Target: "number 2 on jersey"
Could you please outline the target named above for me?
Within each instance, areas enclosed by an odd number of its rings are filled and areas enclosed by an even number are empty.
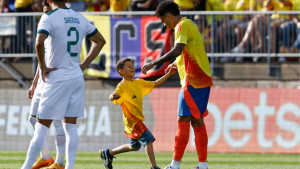
[[[79,54],[77,53],[71,53],[71,47],[72,45],[76,45],[78,43],[79,39],[79,33],[75,27],[71,27],[68,32],[67,34],[69,38],[70,35],[71,37],[71,32],[74,31],[76,32],[76,41],[68,41],[68,43],[67,50],[71,57],[75,57]]]

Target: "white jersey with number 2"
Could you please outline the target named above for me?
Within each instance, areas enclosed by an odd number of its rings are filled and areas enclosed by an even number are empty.
[[[67,8],[57,8],[52,11],[42,16],[38,26],[38,33],[43,33],[48,35],[47,52],[46,50],[47,55],[45,63],[47,67],[52,68],[58,68],[58,70],[50,72],[46,79],[46,83],[52,83],[72,79],[83,75],[82,71],[80,67],[80,55],[83,38],[85,37],[89,38],[95,35],[98,31],[84,16],[78,13],[71,9]]]

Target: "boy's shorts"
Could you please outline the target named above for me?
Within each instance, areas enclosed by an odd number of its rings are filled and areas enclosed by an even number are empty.
[[[195,89],[193,86],[189,85],[190,86],[183,87],[180,91],[178,98],[178,116],[192,116],[197,119],[204,117],[208,115],[207,106],[210,93],[210,87],[204,88]]]
[[[155,139],[151,132],[147,129],[141,136],[139,139],[131,139],[131,145],[130,143],[131,147],[133,147],[139,149],[140,149],[142,144],[144,147],[150,143],[151,142],[155,141]]]

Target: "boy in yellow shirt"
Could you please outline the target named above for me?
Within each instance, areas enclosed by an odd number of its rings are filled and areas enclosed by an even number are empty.
[[[176,73],[178,68],[174,67],[167,72],[166,75],[155,81],[146,81],[142,79],[134,79],[135,73],[135,69],[130,58],[121,58],[117,63],[115,67],[118,72],[123,78],[123,79],[118,85],[114,93],[109,96],[110,100],[116,105],[120,104],[122,108],[123,114],[123,119],[125,126],[125,131],[126,137],[131,138],[131,144],[126,144],[116,148],[112,149],[100,150],[99,153],[104,164],[107,169],[113,169],[112,164],[114,155],[126,152],[133,151],[138,151],[143,144],[151,165],[151,169],[158,169],[160,168],[156,165],[153,148],[154,137],[144,124],[143,122],[145,118],[143,114],[143,108],[142,108],[144,96],[150,93],[154,87],[158,87],[166,80],[175,73]]]

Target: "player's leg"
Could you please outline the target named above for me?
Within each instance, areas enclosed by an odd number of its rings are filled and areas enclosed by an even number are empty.
[[[40,100],[38,113],[37,117],[38,121],[35,126],[35,130],[33,138],[31,141],[28,152],[27,157],[22,169],[31,169],[35,160],[36,160],[38,154],[42,149],[44,145],[48,132],[50,126],[53,120],[63,120],[66,111],[69,103],[64,100],[68,101],[71,95],[72,91],[72,87],[65,87],[66,83],[63,81],[60,82],[57,82],[53,84],[48,83],[44,84]]]
[[[70,169],[75,167],[74,166],[78,144],[79,139],[78,138],[77,127],[76,122],[78,117],[84,117],[84,81],[83,76],[79,76],[81,77],[76,78],[66,81],[64,88],[71,88],[72,91],[70,96],[68,100],[68,107],[66,111],[65,117],[63,121],[63,126],[65,133],[66,137],[66,141],[65,145],[66,149],[66,169]]]
[[[198,167],[200,169],[207,169],[208,167],[206,160],[207,158],[207,148],[208,138],[205,124],[204,123],[203,118],[208,115],[207,106],[209,98],[210,92],[210,87],[205,88],[195,89],[191,86],[188,87],[190,94],[200,113],[200,117],[198,116],[193,115],[192,119],[191,120],[191,124],[194,129],[195,137],[195,141],[196,149],[198,153],[199,164]],[[190,109],[192,109],[192,107],[190,104]]]
[[[199,169],[206,169],[208,168],[206,160],[207,158],[207,150],[208,138],[205,124],[203,118],[198,119],[194,118],[192,118],[191,123],[194,130],[195,138],[195,143],[198,156],[199,162]]]
[[[49,128],[52,122],[52,120],[38,120],[38,121],[35,125],[34,135],[30,143],[26,159],[22,167],[22,169],[32,169],[32,167],[42,149],[46,140]]]
[[[43,167],[50,166],[54,161],[49,152],[47,141],[45,141],[44,146],[40,154],[41,157],[35,162],[32,168],[35,169],[41,168]],[[37,86],[37,87],[34,94],[33,99],[32,97],[31,108],[30,113],[29,120],[33,128],[34,131],[35,125],[37,121],[36,117],[37,115],[39,104],[40,100],[41,92],[40,86]]]
[[[63,127],[62,121],[58,120],[54,120],[53,122],[53,126],[55,127],[56,134],[55,138],[56,148],[56,156],[55,165],[64,166],[65,148],[66,137],[65,134]]]
[[[190,123],[192,114],[187,103],[189,100],[186,101],[185,97],[185,93],[186,87],[182,88],[179,94],[178,99],[178,111],[177,128],[177,132],[175,138],[174,146],[173,159],[171,165],[165,168],[171,167],[177,169],[181,168],[180,167],[182,157],[183,157],[186,146],[188,144],[190,129]]]

